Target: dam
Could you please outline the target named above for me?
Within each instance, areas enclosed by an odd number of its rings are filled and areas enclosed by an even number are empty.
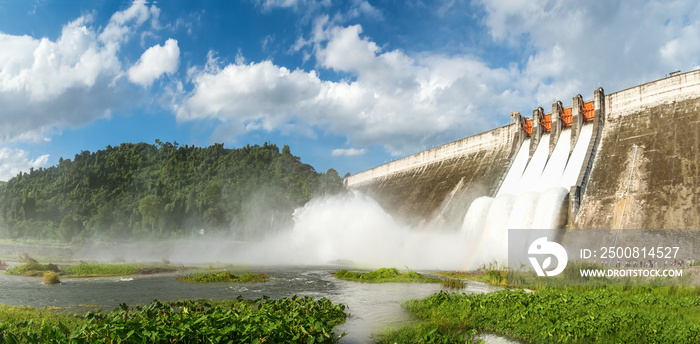
[[[524,222],[513,221],[519,216],[510,213],[508,226],[579,229],[645,228],[662,229],[700,228],[700,212],[697,206],[700,196],[700,71],[691,71],[608,94],[601,88],[594,90],[592,96],[576,95],[571,102],[554,102],[550,111],[539,107],[534,109],[531,117],[513,114],[513,123],[403,158],[348,177],[345,181],[348,188],[358,190],[372,197],[399,222],[418,229],[449,228],[458,230],[471,220],[473,226],[482,226],[488,219],[489,207],[525,207]],[[557,195],[561,200],[545,206],[544,201],[521,196],[532,193],[543,193],[557,189],[565,190]],[[539,207],[550,207],[549,212],[539,209],[533,202],[539,202]],[[498,201],[506,196],[514,198],[507,202]],[[555,216],[545,222],[542,216]]]

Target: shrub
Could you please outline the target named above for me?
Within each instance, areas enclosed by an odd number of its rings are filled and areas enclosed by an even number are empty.
[[[48,284],[60,284],[61,282],[59,278],[59,274],[57,272],[53,272],[49,271],[50,272],[44,272],[43,277],[43,283]]]

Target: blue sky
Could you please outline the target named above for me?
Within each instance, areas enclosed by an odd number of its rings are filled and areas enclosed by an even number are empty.
[[[700,5],[695,1],[634,1],[475,0],[411,1],[250,0],[234,1],[18,1],[0,0],[0,180],[7,180],[21,171],[54,165],[60,157],[71,158],[82,150],[94,151],[125,142],[153,142],[157,139],[199,146],[220,142],[231,148],[267,142],[290,145],[293,153],[322,172],[334,167],[340,174],[355,173],[428,148],[507,124],[510,112],[530,113],[538,104],[548,109],[553,101],[562,100],[566,106],[578,92],[588,99],[599,85],[609,93],[663,77],[670,71],[695,69],[700,56]]]

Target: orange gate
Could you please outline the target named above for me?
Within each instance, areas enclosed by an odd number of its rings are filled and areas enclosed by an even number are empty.
[[[530,119],[523,118],[523,123],[522,127],[525,132],[526,132],[528,136],[531,136],[532,132],[532,120]]]
[[[589,121],[593,120],[594,116],[594,108],[593,101],[589,101],[591,102],[583,103],[581,108],[584,121]]]
[[[572,108],[565,108],[567,109],[560,110],[560,117],[566,127],[573,125],[572,124]]]
[[[543,116],[540,121],[546,132],[550,132],[551,130],[551,114],[547,114]]]

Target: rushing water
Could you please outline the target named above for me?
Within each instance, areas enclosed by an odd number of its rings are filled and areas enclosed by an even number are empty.
[[[371,343],[370,334],[391,327],[396,327],[411,320],[410,315],[400,307],[401,301],[414,298],[423,298],[441,290],[441,284],[407,283],[365,284],[340,280],[330,276],[339,267],[286,267],[282,268],[263,268],[254,270],[267,273],[275,278],[271,282],[255,284],[233,283],[190,283],[175,281],[176,274],[143,275],[125,277],[65,278],[60,285],[43,285],[39,278],[21,277],[0,274],[0,303],[14,305],[75,307],[82,304],[89,308],[115,309],[121,302],[131,305],[148,303],[155,299],[168,300],[207,298],[220,299],[234,299],[240,295],[246,298],[255,299],[266,295],[272,298],[291,297],[295,295],[330,298],[335,303],[344,303],[350,315],[345,323],[335,328],[336,333],[348,333],[342,343]],[[490,292],[501,288],[479,283],[468,283],[463,292],[472,293]],[[489,342],[498,342],[498,337],[488,336]]]

